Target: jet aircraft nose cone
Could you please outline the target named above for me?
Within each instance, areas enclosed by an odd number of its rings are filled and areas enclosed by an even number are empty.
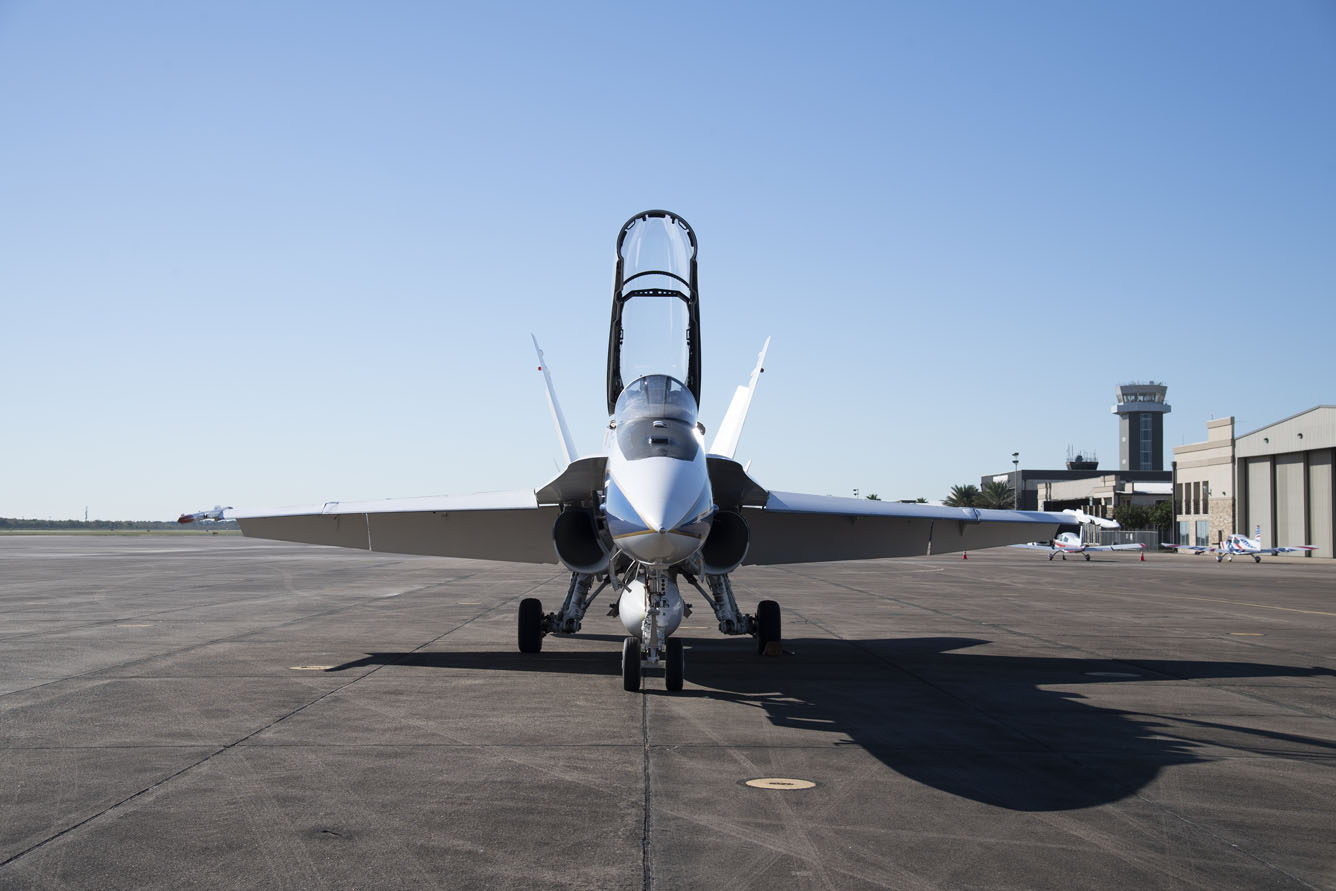
[[[698,463],[666,458],[651,457],[618,465],[608,485],[605,506],[609,529],[618,547],[636,559],[653,565],[670,565],[686,559],[699,550],[709,529],[711,501],[708,476],[703,460]]]

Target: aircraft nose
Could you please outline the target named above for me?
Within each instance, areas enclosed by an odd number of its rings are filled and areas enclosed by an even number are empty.
[[[609,481],[605,506],[609,530],[618,546],[637,560],[654,564],[672,564],[688,558],[701,547],[709,527],[709,511],[712,505],[707,476],[702,468],[699,473],[692,463],[670,459],[657,459],[667,462],[650,473],[639,473],[631,479],[613,479]],[[636,465],[646,465],[655,459],[641,459]],[[652,469],[647,467],[635,467],[636,471]]]

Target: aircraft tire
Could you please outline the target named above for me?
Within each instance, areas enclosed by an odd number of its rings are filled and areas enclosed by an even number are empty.
[[[628,636],[624,641],[622,655],[622,674],[624,690],[631,692],[639,691],[641,684],[641,671],[640,644],[638,639]]]
[[[1261,556],[1259,555],[1254,555],[1254,559],[1256,563],[1260,563],[1261,561]]]
[[[1049,561],[1052,562],[1054,558],[1055,554],[1050,554],[1048,558]]]
[[[1223,555],[1217,555],[1217,563],[1219,563],[1223,561]]]
[[[521,653],[539,653],[542,645],[542,623],[543,615],[541,601],[536,598],[525,598],[520,602],[517,615],[517,629],[518,647]]]
[[[755,620],[756,624],[757,655],[766,655],[767,648],[770,643],[781,643],[781,614],[779,605],[775,601],[765,600],[758,604]]]
[[[674,692],[682,690],[684,679],[684,661],[683,644],[681,640],[676,638],[670,638],[666,641],[665,658],[665,685],[667,690]]]
[[[1085,559],[1088,563],[1091,559],[1091,556],[1088,554],[1085,555]]]

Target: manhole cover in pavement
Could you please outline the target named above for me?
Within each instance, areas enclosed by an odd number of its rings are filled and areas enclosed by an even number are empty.
[[[750,787],[769,790],[780,790],[784,791],[795,790],[802,790],[814,788],[817,784],[812,781],[802,779],[775,777],[764,777],[745,780],[744,784]]]

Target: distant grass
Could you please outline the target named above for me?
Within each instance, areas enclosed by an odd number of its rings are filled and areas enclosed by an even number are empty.
[[[0,529],[0,536],[69,536],[73,535],[86,536],[136,536],[155,535],[178,536],[222,535],[237,536],[241,534],[239,529],[223,529],[219,530],[201,529],[170,529],[160,528],[138,529],[87,529],[72,528],[68,529]]]

